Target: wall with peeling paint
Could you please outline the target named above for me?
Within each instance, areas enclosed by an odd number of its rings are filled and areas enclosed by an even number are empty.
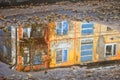
[[[92,22],[94,24],[93,27],[93,34],[83,35],[82,32],[82,26],[83,22],[77,21],[67,21],[68,23],[68,33],[63,35],[57,35],[56,27],[57,25],[56,20],[56,22],[52,22],[48,23],[48,27],[47,36],[46,41],[47,39],[47,49],[48,53],[46,54],[50,55],[50,60],[51,58],[50,64],[37,65],[33,65],[33,69],[35,70],[39,70],[40,69],[46,65],[46,68],[48,68],[48,66],[53,67],[67,66],[77,64],[81,64],[93,62],[96,62],[110,60],[115,60],[120,59],[120,32],[116,30],[112,29],[111,30],[108,26]],[[105,45],[107,44],[111,44],[113,43],[117,44],[116,51],[116,55],[106,56],[105,53],[106,49]],[[23,59],[19,54],[18,59],[18,64],[17,69],[20,70],[23,64]],[[84,56],[82,56],[87,54],[87,52],[82,54],[82,52],[84,52],[85,51],[81,49],[83,48],[81,47],[84,46],[83,49],[86,49],[87,50],[86,48],[91,49],[92,53],[91,54],[91,55]],[[58,63],[57,60],[57,51],[61,51],[62,53],[63,54],[58,56],[62,56],[61,62]],[[19,38],[20,40],[22,35],[21,30],[23,29],[19,28],[18,33],[19,31]],[[30,70],[30,66],[27,66],[25,70]],[[90,56],[92,55],[92,60],[88,60],[91,58],[86,56]],[[86,46],[85,45],[90,45],[90,46]],[[91,45],[92,46],[92,48],[90,47]],[[64,56],[67,55],[67,57]],[[19,51],[19,46],[18,49]],[[65,21],[64,19],[63,21]],[[85,21],[84,23],[86,23]],[[87,24],[89,24],[88,22]],[[83,40],[83,44],[82,42]],[[64,60],[65,58],[65,62]],[[91,40],[93,41],[90,41]],[[65,52],[66,51],[68,52]],[[46,58],[47,60],[47,57]]]
[[[30,33],[30,31],[26,32],[29,33],[27,34],[28,35],[28,37],[27,36],[23,36],[24,34],[23,34],[23,28],[24,28],[24,25],[21,26],[18,28],[18,43],[17,44],[19,45],[17,46],[18,54],[17,54],[18,58],[17,58],[18,61],[17,62],[16,68],[18,71],[30,71],[32,67],[32,70],[40,70],[40,69],[45,69],[45,68],[48,68],[48,61],[47,61],[48,56],[46,55],[47,51],[46,50],[47,50],[47,45],[45,44],[45,45],[43,45],[45,43],[42,41],[41,43],[39,39],[41,39],[39,35],[36,36],[32,36],[32,40],[30,40],[30,34],[32,34],[32,33]],[[25,56],[27,52],[29,54],[29,56],[27,56],[28,57],[27,59],[27,62],[24,62],[26,60],[25,57],[27,57]],[[28,48],[28,50],[24,50],[25,48]],[[34,44],[32,40],[36,40],[36,41],[34,41]],[[32,56],[30,57],[30,55]],[[29,60],[28,59],[29,58]],[[40,59],[38,60],[38,59]],[[41,35],[41,34],[40,34]],[[44,39],[43,39],[44,40]],[[32,42],[31,41],[32,41]],[[43,43],[43,44],[42,43]],[[30,63],[31,62],[31,63]]]
[[[69,21],[69,25],[70,27],[68,33],[68,35],[56,36],[58,35],[49,35],[52,36],[48,38],[50,38],[50,51],[52,52],[50,52],[52,60],[50,66],[53,67],[62,66],[66,66],[76,64],[82,64],[84,63],[95,62],[109,60],[115,60],[120,59],[120,32],[116,30],[112,29],[107,29],[109,28],[108,26],[96,23],[94,23],[94,34],[87,35],[83,35],[81,34],[82,28],[81,30],[82,22],[78,21]],[[81,42],[79,42],[83,39],[88,39],[91,38],[93,39],[93,52],[92,61],[81,62],[81,52],[80,47],[81,49]],[[57,64],[56,61],[56,50],[55,52],[56,45],[62,44],[62,42],[67,43],[67,42],[73,47],[70,47],[69,52],[69,54],[68,61],[64,63]],[[105,53],[105,44],[109,44],[107,43],[115,43],[117,44],[117,48],[116,52],[117,51],[115,56],[112,56],[112,55],[108,57],[108,55],[106,58]],[[55,21],[54,24],[54,28],[56,24],[56,23]],[[56,32],[55,30],[54,33]]]
[[[71,21],[68,21],[69,25],[68,30],[68,34],[64,35],[57,35],[56,32],[56,22],[49,23],[50,28],[51,27],[54,27],[54,32],[53,29],[50,33],[49,38],[49,42],[50,46],[49,49],[50,47],[50,51],[51,59],[52,59],[50,64],[50,68],[51,67],[66,66],[75,64],[75,60],[73,59],[75,59],[74,50],[74,32],[73,25]],[[66,62],[58,63],[56,61],[56,51],[60,49],[66,49],[67,47],[68,53],[67,61]]]

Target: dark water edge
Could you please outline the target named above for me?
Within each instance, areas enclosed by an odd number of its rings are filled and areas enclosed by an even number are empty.
[[[1,8],[6,8],[18,6],[25,5],[32,5],[37,6],[41,4],[53,4],[58,2],[67,1],[73,2],[77,2],[81,1],[79,2],[92,1],[106,1],[104,2],[109,1],[118,1],[119,3],[119,0],[0,0],[0,8],[3,7]]]
[[[57,2],[66,1],[75,2],[82,1],[83,2],[88,0],[23,0],[19,1],[15,0],[10,0],[4,1],[6,0],[1,0],[0,3],[0,7],[5,8],[13,7],[14,6],[27,5],[32,5],[37,6],[41,4],[52,4]]]

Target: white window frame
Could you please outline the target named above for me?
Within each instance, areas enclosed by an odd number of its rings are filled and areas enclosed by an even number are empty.
[[[62,30],[60,34],[60,35],[64,35],[63,34],[63,22],[56,22],[56,32],[57,34],[57,30],[58,26],[57,24],[60,23],[62,24],[61,27],[62,29],[60,30]],[[58,33],[57,35],[59,35]]]
[[[57,23],[61,23],[62,25],[62,30],[60,35],[64,35],[63,32],[63,22],[66,22],[68,20],[63,20],[65,21],[62,21],[58,22],[60,21],[56,22],[56,34],[57,32],[57,26],[58,28]],[[69,30],[69,23],[68,25],[68,32]],[[68,34],[68,33],[67,32],[67,34]],[[58,34],[57,33],[57,35],[58,35]]]
[[[64,52],[63,51],[66,50],[67,50],[67,59],[66,63],[68,60],[68,49],[66,48],[64,49],[57,49],[56,52],[56,58],[57,56],[57,51],[63,50],[62,51],[62,63],[64,62],[63,59],[64,55],[63,57]],[[58,64],[60,63],[57,63],[57,60],[56,63]]]
[[[29,50],[27,51],[29,52],[24,52],[25,55],[27,53],[27,61],[26,62],[29,62],[30,61],[30,57]],[[27,65],[25,63],[23,64]],[[23,57],[23,59],[24,59],[24,58]],[[29,64],[28,63],[28,65],[29,65]]]
[[[104,53],[104,57],[115,56],[117,55],[117,43],[108,43],[110,44],[105,44]],[[110,45],[112,46],[111,53],[112,51],[111,55],[106,55],[106,46],[107,46]],[[116,45],[116,52],[114,56],[113,52],[114,54],[114,49],[113,51],[114,48],[114,45]]]
[[[81,46],[80,47],[80,56],[81,54],[82,49],[81,51],[82,43],[81,45],[82,41],[83,40],[89,40],[87,39],[92,40],[92,43],[94,39],[92,38],[84,38],[86,39],[81,39],[80,42]],[[93,49],[89,49],[85,50],[82,51],[92,50],[92,55],[85,55],[80,57],[91,56],[93,56],[94,44],[93,45]],[[86,45],[90,45],[88,44],[83,44]],[[80,59],[81,61],[81,58]]]
[[[27,29],[27,32],[26,32],[29,39],[31,35],[32,34],[30,34],[31,33],[32,29],[31,27],[23,27],[22,30],[22,37],[25,38],[23,37],[24,29]],[[29,34],[29,31],[28,31],[30,28],[30,32]]]
[[[92,22],[88,22],[90,23],[84,22],[83,22],[81,26],[81,34],[84,35],[90,35],[94,34],[94,25],[93,28],[82,28],[83,23],[84,24],[88,24],[92,23],[95,24]],[[93,30],[93,33],[91,34],[83,34],[82,31],[85,30],[89,30],[87,29],[92,30]]]

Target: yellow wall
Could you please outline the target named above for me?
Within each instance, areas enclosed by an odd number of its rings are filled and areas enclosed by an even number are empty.
[[[72,23],[69,24],[69,30],[67,35],[61,35],[63,36],[59,35],[61,36],[56,35],[56,22],[53,22],[48,24],[49,28],[53,27],[52,28],[50,31],[49,38],[50,50],[51,60],[52,58],[50,65],[50,67],[54,67],[63,66],[73,65],[75,62],[74,47],[74,32]],[[62,44],[60,43],[66,43],[70,44],[70,47],[66,49],[68,49],[68,61],[67,62],[57,63],[56,62],[56,47],[54,47],[58,44]]]
[[[53,42],[55,41],[51,42],[51,46],[55,48],[51,48],[51,58],[52,60],[50,66],[53,67],[62,66],[66,66],[74,64],[74,46],[73,48],[74,44],[73,46],[73,40],[69,40],[71,43],[71,45],[68,49],[67,47],[68,51],[68,58],[67,62],[57,63],[56,62],[56,50],[58,50],[54,47],[55,45],[53,44],[59,44],[59,40],[58,42]]]
[[[56,22],[49,23],[49,26],[54,27],[54,30],[50,30],[53,32],[49,33],[52,35],[49,36],[50,44],[49,42],[50,46],[50,51],[52,52],[50,52],[52,60],[50,66],[53,67],[62,66],[66,66],[74,64],[83,64],[80,61],[80,49],[81,45],[80,43],[81,39],[89,38],[93,38],[93,61],[91,62],[95,62],[100,61],[99,58],[100,55],[97,52],[97,48],[98,40],[101,34],[103,36],[105,43],[105,44],[112,43],[116,43],[118,44],[117,49],[117,55],[115,56],[111,56],[107,58],[103,56],[105,59],[106,60],[113,60],[120,59],[120,32],[119,32],[115,30],[113,30],[107,31],[107,27],[106,25],[102,25],[97,23],[94,23],[94,34],[92,35],[82,35],[81,32],[81,28],[82,22],[78,21],[70,21],[69,24],[69,30],[68,35],[58,36],[56,34]],[[64,63],[56,64],[56,53],[55,49],[52,49],[53,46],[57,44],[59,44],[60,41],[70,42],[72,46],[72,47],[69,48],[68,57],[68,61]],[[113,38],[113,40],[110,39]],[[104,55],[104,50],[103,53]]]

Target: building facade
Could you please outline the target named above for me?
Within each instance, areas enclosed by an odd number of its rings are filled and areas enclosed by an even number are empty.
[[[90,63],[104,61],[115,60],[119,60],[120,58],[120,32],[114,29],[112,29],[108,26],[101,24],[93,22],[83,22],[76,20],[60,20],[53,22],[49,22],[49,23],[45,25],[39,24],[30,26],[25,24],[18,27],[20,28],[16,28],[12,26],[11,27],[11,57],[12,63],[18,71],[22,71],[39,70],[49,68],[59,67],[64,66],[68,66],[78,64]],[[4,50],[3,50],[4,52],[6,51]]]
[[[38,70],[48,68],[48,59],[47,44],[43,35],[44,35],[43,28],[44,27],[39,26],[37,27],[33,26],[29,26],[25,27],[25,25],[21,25],[18,29],[18,42],[17,40],[18,46],[17,45],[18,53],[18,62],[16,66],[17,66],[16,69],[20,71],[22,70],[23,71]]]
[[[66,66],[72,65],[75,64],[79,64],[88,63],[111,60],[116,60],[120,59],[120,32],[116,30],[112,29],[108,26],[92,22],[88,22],[72,21],[63,20],[63,21],[54,22],[54,24],[56,28],[54,32],[54,36],[52,33],[49,37],[49,42],[50,48],[49,48],[51,52],[50,53],[52,58],[50,65],[51,67]]]
[[[17,40],[16,35],[16,29],[12,26],[11,26],[7,28],[1,27],[0,28],[0,51],[1,61],[5,62],[5,63],[14,65],[16,62],[16,42],[17,42],[16,38]]]

